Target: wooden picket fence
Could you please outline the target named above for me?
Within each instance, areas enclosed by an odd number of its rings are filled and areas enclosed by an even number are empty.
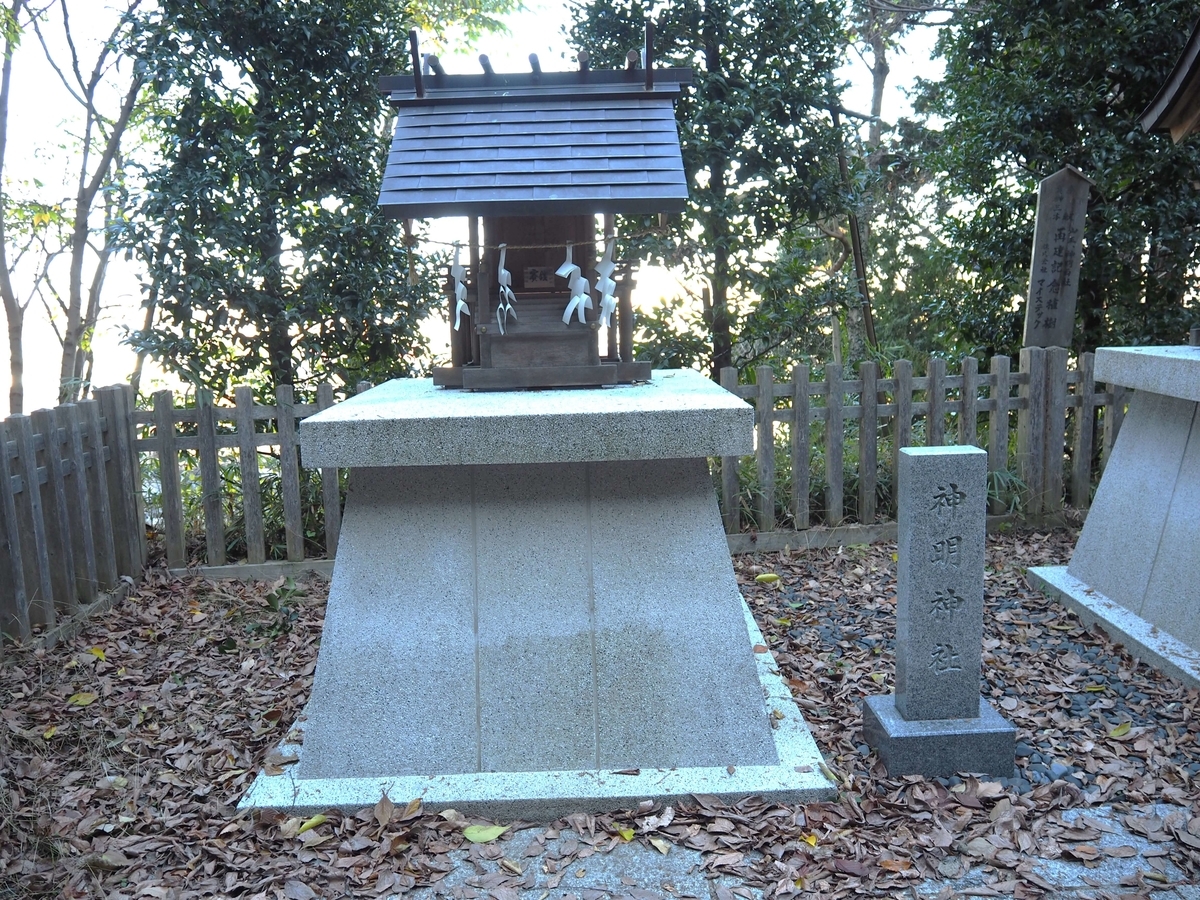
[[[748,539],[734,539],[745,527],[739,478],[740,457],[727,457],[720,460],[722,513],[733,550],[766,549],[803,544],[794,535],[811,527],[810,488],[813,455],[823,450],[825,525],[837,528],[846,521],[844,488],[847,423],[857,423],[857,524],[869,526],[876,521],[879,436],[886,428],[891,455],[890,471],[895,473],[897,453],[914,443],[914,424],[922,433],[921,445],[977,445],[980,416],[986,416],[989,473],[1013,471],[1025,486],[1023,514],[1035,520],[1062,513],[1065,503],[1086,511],[1094,478],[1107,458],[1122,422],[1128,391],[1118,386],[1099,392],[1093,377],[1094,354],[1084,353],[1070,370],[1068,352],[1061,348],[1024,348],[1015,373],[1007,356],[992,357],[988,374],[981,374],[975,358],[962,359],[958,374],[948,375],[945,359],[930,358],[926,376],[914,376],[910,361],[895,361],[892,377],[880,378],[875,362],[862,362],[855,378],[846,379],[840,366],[827,364],[822,381],[811,380],[809,366],[798,366],[788,382],[777,382],[770,366],[755,369],[755,384],[738,384],[736,369],[723,369],[721,384],[756,407],[753,514],[755,533]],[[790,518],[788,533],[777,534],[777,448],[776,425],[787,425],[791,494],[786,503]],[[846,531],[845,541],[889,535],[887,529]],[[1010,464],[1010,415],[1016,413],[1017,443],[1015,457]],[[813,441],[812,426],[822,424],[820,445]],[[1102,424],[1097,449],[1096,420]]]
[[[232,404],[202,396],[194,406],[178,407],[170,390],[155,393],[149,410],[134,409],[128,386],[99,389],[94,400],[4,419],[0,430],[0,499],[0,630],[24,638],[78,612],[125,577],[137,578],[147,561],[147,523],[160,531],[167,564],[174,571],[196,566],[213,577],[271,577],[304,569],[330,570],[340,534],[342,496],[338,469],[303,472],[297,436],[300,420],[334,403],[333,387],[321,385],[314,403],[296,403],[291,386],[281,386],[272,405],[256,404],[250,387],[236,387]],[[876,503],[879,473],[894,472],[898,449],[914,444],[976,444],[985,431],[990,472],[1015,471],[1025,486],[1024,513],[1035,520],[1060,513],[1064,504],[1086,509],[1090,490],[1120,428],[1127,393],[1122,389],[1097,390],[1091,353],[1082,355],[1072,369],[1065,349],[1025,348],[1014,372],[1009,357],[994,356],[985,375],[972,357],[962,360],[952,375],[943,359],[930,359],[926,375],[916,376],[909,361],[895,361],[890,377],[881,377],[876,363],[862,363],[852,378],[830,363],[818,379],[803,365],[784,383],[767,366],[755,370],[756,383],[739,385],[734,369],[724,370],[721,384],[756,407],[757,448],[750,491],[739,482],[739,457],[720,460],[721,505],[732,551],[775,549],[831,542],[858,543],[893,536],[895,524],[881,523]],[[262,485],[278,478],[283,528],[278,546],[269,546]],[[790,469],[790,496],[777,496],[776,465],[781,458]],[[820,529],[810,500],[814,474],[824,482]],[[846,460],[857,483],[856,503],[846,503]],[[1016,455],[1010,453],[1010,431],[1016,425]],[[880,446],[894,458],[880,462]]]
[[[233,406],[217,406],[205,391],[194,406],[179,408],[170,390],[154,393],[152,410],[136,410],[132,421],[141,434],[134,444],[138,452],[155,456],[157,464],[160,515],[166,561],[170,569],[182,569],[190,564],[180,454],[189,454],[198,469],[203,520],[203,566],[214,576],[261,577],[308,568],[329,569],[329,565],[310,565],[304,527],[298,433],[299,421],[334,404],[333,386],[325,384],[318,386],[316,404],[295,403],[293,386],[279,386],[273,406],[256,404],[250,386],[235,387]],[[337,468],[320,468],[320,558],[331,560],[336,553],[340,532],[342,499]],[[280,482],[284,541],[281,548],[284,565],[268,563],[262,482],[264,452]],[[240,537],[244,545],[245,561],[231,565],[227,552],[230,523],[225,519],[231,493],[241,499]],[[227,463],[236,456],[236,476],[231,480]],[[371,385],[359,384],[360,393]]]
[[[86,616],[91,606],[112,596],[122,583],[140,577],[148,556],[133,430],[132,392],[128,385],[97,389],[95,399],[37,411],[30,415],[13,415],[0,422],[0,632],[27,640],[35,632],[52,633]]]

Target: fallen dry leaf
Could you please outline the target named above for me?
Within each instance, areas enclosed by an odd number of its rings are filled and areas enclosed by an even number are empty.
[[[295,879],[291,879],[284,882],[283,892],[287,900],[314,900],[318,895],[307,885]]]

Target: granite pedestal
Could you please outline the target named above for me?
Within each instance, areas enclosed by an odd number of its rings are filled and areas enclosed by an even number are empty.
[[[896,694],[866,698],[863,709],[865,741],[880,754],[889,774],[951,775],[959,770],[1009,776],[1015,768],[1015,729],[980,697],[986,521],[986,452],[973,447],[902,448],[898,468],[898,530]]]
[[[1163,666],[1196,687],[1200,684],[1200,529],[1200,355],[1200,347],[1099,348],[1095,360],[1095,379],[1136,389],[1068,567],[1031,568],[1030,575],[1041,588],[1059,596],[1089,621],[1097,621],[1128,643],[1130,650],[1152,664],[1162,665],[1163,645],[1170,645],[1183,662]]]
[[[396,801],[422,796],[428,805],[524,819],[550,818],[575,810],[615,809],[640,799],[696,793],[806,800],[830,795],[816,748],[789,693],[777,676],[739,596],[705,457],[750,452],[753,410],[695,372],[665,372],[648,384],[586,390],[483,394],[448,391],[419,380],[390,382],[307,420],[300,431],[305,465],[353,467],[313,689],[294,772],[258,780],[244,804],[297,809],[370,806],[384,789]]]

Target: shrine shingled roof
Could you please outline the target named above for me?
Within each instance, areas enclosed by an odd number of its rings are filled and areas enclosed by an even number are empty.
[[[691,83],[691,69],[656,69],[649,86],[643,70],[464,75],[424,74],[419,97],[412,76],[384,78],[380,86],[397,110],[397,120],[378,201],[386,214],[404,218],[455,216],[571,215],[594,213],[656,213],[682,210],[688,195],[673,107],[681,85]]]
[[[1200,21],[1195,26],[1175,66],[1156,96],[1140,117],[1140,123],[1145,131],[1169,130],[1175,144],[1200,128]]]

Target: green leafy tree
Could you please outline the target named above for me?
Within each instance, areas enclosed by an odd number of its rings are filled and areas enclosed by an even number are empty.
[[[1157,92],[1178,57],[1196,13],[1196,4],[1182,0],[1146,3],[1135,0],[1065,3],[1054,0],[982,0],[957,13],[938,44],[947,66],[944,80],[924,86],[921,110],[946,122],[925,137],[932,145],[925,157],[943,194],[946,277],[936,289],[927,311],[931,321],[988,352],[1013,352],[1019,349],[1038,181],[1070,163],[1094,181],[1088,208],[1075,337],[1078,351],[1106,344],[1179,343],[1185,338],[1197,276],[1200,195],[1194,187],[1200,167],[1200,143],[1192,141],[1173,147],[1168,136],[1143,134],[1137,118]]]
[[[434,271],[412,252],[399,222],[381,216],[376,207],[391,117],[377,87],[379,77],[402,70],[408,57],[406,34],[410,24],[462,25],[468,35],[497,25],[493,16],[514,7],[512,0],[405,4],[389,0],[162,0],[144,22],[133,51],[142,62],[156,105],[154,120],[162,163],[149,170],[124,238],[146,267],[147,326],[132,336],[133,344],[192,382],[222,391],[234,380],[256,381],[267,388],[333,376],[349,383],[417,372],[426,343],[417,325],[438,297]]]
[[[656,24],[655,63],[695,68],[695,82],[676,106],[690,199],[686,210],[661,237],[642,239],[626,253],[684,267],[686,275],[706,279],[710,289],[702,314],[712,373],[735,362],[746,365],[769,344],[777,345],[807,327],[807,321],[784,314],[783,294],[773,294],[778,302],[761,305],[756,291],[768,281],[781,284],[772,272],[776,236],[800,228],[843,206],[836,162],[837,137],[828,110],[836,98],[832,76],[842,57],[843,37],[837,5],[815,0],[671,0],[651,4],[637,0],[592,0],[576,7],[571,42],[590,53],[595,66],[621,67],[628,51],[642,45],[645,20],[653,8]],[[642,233],[648,221],[626,221],[626,233]],[[735,353],[735,342],[748,328],[757,332],[739,344],[749,354]],[[680,349],[681,341],[666,333],[663,343]]]

